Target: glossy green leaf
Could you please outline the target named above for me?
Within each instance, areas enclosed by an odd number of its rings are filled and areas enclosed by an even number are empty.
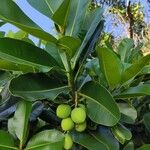
[[[134,123],[137,117],[137,112],[135,108],[130,106],[126,103],[118,103],[118,106],[121,113],[121,120],[119,121],[127,123],[132,124]]]
[[[132,141],[128,143],[123,149],[124,150],[134,150],[134,143]]]
[[[74,68],[76,64],[76,63],[80,56],[83,50],[84,49],[91,38],[98,25],[102,20],[103,18],[102,19],[103,10],[102,8],[98,8],[98,10],[95,16],[94,16],[92,21],[89,27],[89,29],[86,34],[82,43],[79,49],[76,53],[72,59],[72,68]],[[79,23],[78,26],[80,26]],[[84,5],[83,7],[85,7]]]
[[[138,150],[149,150],[150,148],[150,144],[146,144],[137,149]]]
[[[126,140],[130,140],[132,136],[132,135],[131,131],[126,128],[126,127],[121,124],[119,124],[113,127],[112,128],[112,132],[117,140],[122,144],[124,144]]]
[[[125,91],[115,96],[115,98],[128,98],[141,96],[150,95],[150,85],[148,84],[142,84],[144,85],[140,85],[135,87],[131,87]]]
[[[1,21],[0,22],[0,27],[4,25],[5,24],[7,24],[5,22]]]
[[[119,85],[120,81],[121,81],[122,65],[119,59],[115,53],[111,50],[108,48],[103,48],[97,47],[98,59],[99,57],[100,66],[104,75],[105,75],[105,77],[110,87],[114,87],[118,85]]]
[[[122,73],[122,83],[124,83],[129,80],[131,79],[139,73],[143,68],[145,66],[150,62],[150,54],[148,55],[143,57],[139,60],[133,64]]]
[[[5,32],[0,31],[0,38],[3,38],[5,36]]]
[[[16,3],[11,0],[1,0],[0,11],[0,19],[6,22],[10,23],[23,30],[37,37],[50,42],[57,42],[56,38],[49,34],[44,31],[29,18],[26,16],[24,12],[20,9]]]
[[[93,9],[89,9],[91,2],[91,0],[89,0],[89,4],[85,6],[87,6],[87,9],[86,7],[83,9],[86,9],[86,11],[81,23],[80,28],[78,35],[79,38],[80,36],[80,39],[84,39],[85,36],[90,27],[93,20],[93,18],[95,18],[98,13],[99,13],[100,9],[99,7]]]
[[[95,136],[95,137],[101,141],[106,144],[109,150],[119,150],[119,143],[114,137],[110,129],[106,127],[100,126],[99,126],[96,132],[92,134]]]
[[[11,73],[0,70],[0,87],[6,84],[7,82],[8,84],[8,82],[12,77]]]
[[[41,49],[33,45],[26,42],[9,38],[1,38],[0,41],[0,58],[5,59],[12,62],[17,64],[21,64],[29,66],[36,67],[40,69],[44,69],[49,70],[53,67],[57,65],[57,63],[48,53]]]
[[[19,102],[17,106],[17,108],[11,123],[12,123],[13,128],[14,132],[20,141],[20,147],[23,147],[23,145],[26,141],[28,133],[28,127],[29,123],[28,125],[30,115],[32,108],[32,103],[24,100],[23,100]]]
[[[150,74],[150,65],[145,66],[142,70],[141,69],[140,75],[149,74]]]
[[[128,62],[127,59],[128,59],[128,55],[134,46],[134,42],[133,39],[126,38],[124,39],[120,42],[120,43],[118,47],[118,54],[120,55],[122,63],[123,62]]]
[[[102,143],[104,142],[102,141],[93,135],[92,134],[84,133],[76,133],[73,137],[74,142],[79,144],[80,145],[81,145],[87,149],[90,150],[101,150],[99,149],[105,150],[109,150],[106,144]]]
[[[79,39],[67,36],[65,36],[59,39],[57,44],[60,48],[60,49],[64,50],[67,54],[69,57],[70,55],[70,58],[75,54],[79,47],[81,43],[81,41]]]
[[[62,4],[63,0],[27,0],[29,4],[39,11],[40,12],[50,18],[52,18],[53,15],[60,6]]]
[[[4,131],[0,130],[0,150],[17,150],[17,147],[16,149],[14,141],[11,135]]]
[[[144,113],[143,120],[144,124],[146,128],[149,132],[150,134],[150,113],[146,113],[145,115]]]
[[[1,70],[12,71],[21,71],[25,73],[30,72],[36,72],[35,68],[28,66],[20,64],[16,64],[9,61],[0,59],[0,68]]]
[[[56,24],[57,22],[57,24],[62,26],[65,27],[66,26],[68,15],[70,7],[70,4],[71,0],[64,0],[63,2],[54,14],[52,18]]]
[[[63,133],[59,132],[61,131],[53,130],[46,130],[41,132],[40,132],[32,137],[29,142],[28,142],[26,147],[25,150],[61,150],[63,148],[64,142],[64,137]]]
[[[68,86],[63,83],[58,81],[57,77],[55,78],[51,78],[43,74],[25,74],[13,79],[10,84],[10,91],[11,91],[13,95],[21,97],[29,101],[34,101],[40,99],[44,99],[49,98],[50,100],[54,100],[60,93],[65,92],[69,90]]]
[[[92,82],[88,82],[82,87],[80,95],[87,99],[87,113],[89,118],[93,121],[99,124],[105,125],[108,126],[112,126],[116,124],[119,120],[120,118],[120,114],[119,109],[116,104],[113,98],[109,92],[101,85],[97,83]]]
[[[47,43],[45,47],[45,51],[51,55],[57,62],[59,65],[60,66],[62,67],[60,68],[64,68],[63,65],[60,55],[59,51],[59,47],[55,44],[51,43]]]
[[[71,3],[70,9],[67,22],[66,35],[70,36],[77,37],[77,35],[81,27],[82,23],[83,22],[86,11],[88,9],[88,5],[90,1],[88,0],[72,0]]]

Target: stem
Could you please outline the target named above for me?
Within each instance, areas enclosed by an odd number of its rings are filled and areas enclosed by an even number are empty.
[[[69,68],[68,79],[68,84],[71,88],[72,101],[74,102],[76,108],[78,104],[78,97],[76,89],[75,80],[76,82],[74,74],[73,75],[73,71],[71,67],[71,63],[69,61],[68,63]]]
[[[19,150],[22,150],[23,145],[21,141],[20,143],[19,148]]]
[[[78,97],[75,84],[74,77],[72,70],[68,73],[68,84],[71,88],[72,101],[74,102],[75,106],[76,108],[78,104]]]
[[[129,28],[130,38],[134,39],[133,38],[133,27],[134,23],[133,16],[131,10],[131,1],[129,1],[127,9],[127,13],[129,18]]]
[[[76,108],[78,103],[77,100],[78,99],[77,96],[76,88],[75,81],[76,81],[74,76],[73,69],[72,71],[70,60],[69,62],[68,57],[65,52],[60,52],[60,54],[63,64],[64,64],[67,75],[68,81],[68,85],[71,89],[72,102],[73,101],[75,105]]]

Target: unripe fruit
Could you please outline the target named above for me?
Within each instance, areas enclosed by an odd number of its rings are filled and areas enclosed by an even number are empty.
[[[66,150],[67,150],[71,149],[73,145],[73,141],[71,135],[67,134],[65,135],[64,148]]]
[[[81,132],[83,132],[86,128],[87,127],[86,120],[85,122],[80,124],[76,124],[75,127],[76,131]]]
[[[78,108],[74,108],[71,113],[71,117],[74,122],[78,124],[81,123],[83,123],[84,122],[86,118],[86,114],[85,110],[79,107]]]
[[[67,119],[63,119],[61,122],[61,126],[64,131],[68,131],[73,129],[74,127],[74,123],[71,118],[65,118]]]
[[[70,115],[71,111],[71,107],[69,105],[65,104],[62,104],[58,106],[56,112],[56,113],[58,117],[63,119],[68,117]]]

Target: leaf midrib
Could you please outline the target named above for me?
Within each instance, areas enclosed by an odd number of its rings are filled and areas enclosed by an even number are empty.
[[[76,20],[77,14],[79,7],[79,3],[80,5],[81,0],[79,0],[75,14],[74,20],[72,26],[70,34],[71,37],[74,29],[74,28]]]
[[[47,5],[52,14],[54,14],[54,12],[52,8],[48,2],[49,1],[45,0],[45,2]]]
[[[0,53],[0,54],[7,57],[8,58],[10,58],[14,60],[12,61],[13,60],[10,61],[9,59],[6,59],[6,61],[7,60],[14,63],[16,63],[18,62],[15,61],[19,60],[17,61],[22,62],[24,63],[19,63],[18,64],[26,65],[24,64],[27,63],[29,64],[26,66],[31,66],[32,68],[34,64],[35,67],[43,67],[52,68],[48,65],[45,65],[33,62],[23,59],[19,58],[15,56],[11,55],[1,52]],[[5,60],[5,59],[3,58],[1,57],[3,59]]]
[[[40,91],[42,90],[30,91],[22,91],[24,92],[20,91],[13,90],[13,92],[18,93],[36,93],[43,92],[41,93],[47,92],[51,92],[57,90],[59,90],[64,89],[69,87],[67,86],[63,86],[63,87],[51,89],[47,90],[44,90]]]
[[[0,147],[13,149],[14,150],[19,150],[17,148],[13,147],[0,144]]]
[[[30,147],[25,149],[26,150],[34,149],[40,147],[44,146],[48,146],[48,145],[61,142],[62,141],[56,141],[58,142],[53,142],[42,144]]]
[[[95,102],[106,110],[107,110],[108,113],[112,115],[110,116],[113,116],[117,121],[118,119],[119,118],[115,118],[117,117],[108,109],[103,105],[98,102],[94,99],[93,98],[81,93],[78,94],[80,95]]]

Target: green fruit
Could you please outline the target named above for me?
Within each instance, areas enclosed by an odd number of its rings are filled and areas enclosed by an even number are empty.
[[[76,124],[75,127],[76,131],[81,132],[83,132],[86,128],[87,127],[86,120],[85,122],[80,124]]]
[[[65,118],[67,119],[63,119],[61,122],[61,126],[64,131],[68,131],[73,129],[74,127],[74,123],[71,118]]]
[[[67,134],[65,135],[64,148],[66,150],[67,150],[71,149],[73,145],[73,141],[71,135]]]
[[[71,113],[71,117],[74,122],[78,124],[81,123],[83,123],[84,122],[86,118],[86,114],[85,110],[79,107],[78,108],[74,108]]]
[[[69,105],[65,104],[62,104],[58,106],[56,112],[56,113],[58,117],[63,119],[68,117],[70,115],[71,111],[71,107]]]

